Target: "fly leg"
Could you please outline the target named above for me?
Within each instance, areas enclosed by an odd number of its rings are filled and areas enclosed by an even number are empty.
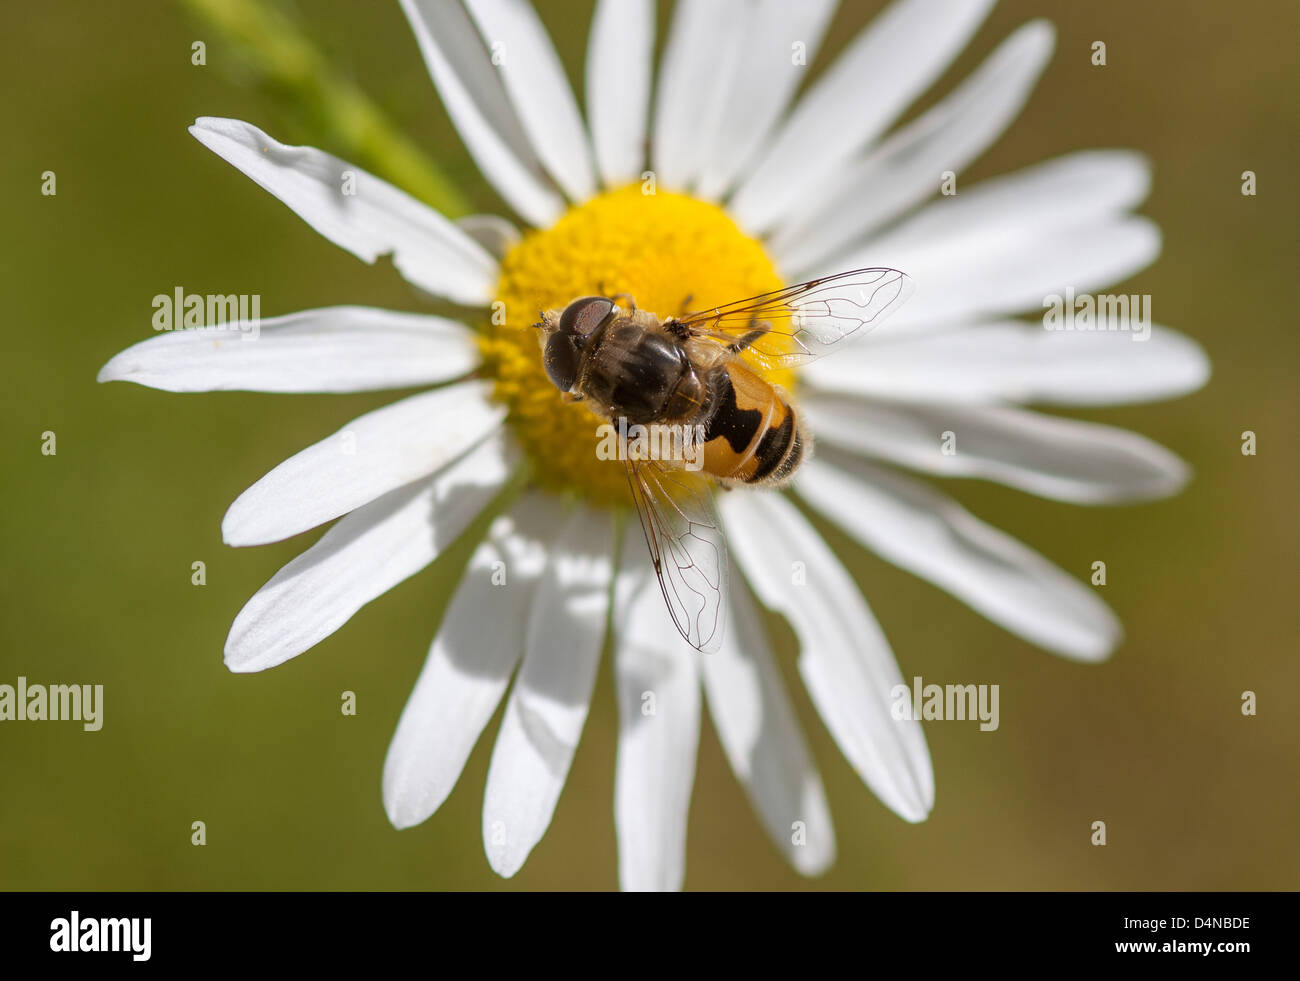
[[[733,353],[739,353],[749,348],[771,329],[771,325],[765,322],[752,321],[755,325],[746,333],[728,345],[728,350]]]
[[[626,300],[630,313],[637,313],[637,308],[635,299],[630,293],[622,292],[612,294],[608,294],[603,283],[598,283],[598,290],[601,296],[606,296],[613,301]]]

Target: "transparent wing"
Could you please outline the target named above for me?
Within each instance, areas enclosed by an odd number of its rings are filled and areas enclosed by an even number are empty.
[[[713,506],[711,488],[705,479],[686,471],[667,468],[655,461],[627,461],[627,477],[658,580],[672,620],[685,640],[701,652],[712,653],[718,649],[724,633],[728,568],[726,541]]]
[[[846,271],[721,306],[675,318],[695,335],[709,337],[736,350],[751,350],[758,361],[771,368],[792,367],[808,363],[826,353],[834,344],[855,333],[864,333],[878,325],[913,293],[914,283],[907,275],[895,269],[876,267]]]

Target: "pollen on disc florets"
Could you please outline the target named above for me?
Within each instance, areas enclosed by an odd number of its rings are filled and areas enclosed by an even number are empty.
[[[485,375],[495,380],[495,396],[509,408],[508,421],[531,460],[535,482],[552,491],[576,493],[594,504],[625,504],[629,500],[624,463],[597,458],[599,417],[583,403],[565,404],[543,369],[536,323],[541,310],[561,308],[580,296],[629,294],[640,308],[663,318],[726,303],[783,287],[761,243],[743,233],[719,206],[672,192],[645,193],[638,184],[598,196],[570,210],[551,228],[529,233],[503,258],[493,317],[481,336]],[[784,372],[766,375],[774,383],[790,386],[792,379]]]

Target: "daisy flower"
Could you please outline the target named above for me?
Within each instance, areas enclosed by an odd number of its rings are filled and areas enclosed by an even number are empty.
[[[481,171],[526,227],[492,215],[450,220],[384,181],[317,149],[283,145],[246,121],[200,117],[190,132],[336,244],[371,264],[384,255],[419,290],[483,312],[466,321],[359,307],[320,308],[262,322],[257,341],[179,330],[144,341],[114,357],[98,376],[173,391],[347,392],[424,387],[288,458],[237,498],[221,525],[228,545],[258,546],[337,522],[255,594],[235,619],[224,650],[231,671],[262,671],[307,651],[385,591],[429,565],[488,508],[495,514],[455,591],[390,746],[383,774],[383,806],[398,829],[424,822],[447,797],[503,698],[481,818],[488,862],[503,877],[516,873],[548,827],[580,736],[608,629],[620,712],[615,799],[620,884],[627,889],[680,888],[701,713],[707,704],[730,762],[772,839],[801,873],[818,874],[834,859],[835,841],[825,795],[756,613],[760,603],[785,616],[799,641],[798,669],[813,704],[855,772],[906,822],[925,820],[935,799],[931,761],[919,722],[891,717],[891,689],[904,682],[888,643],[855,583],[804,515],[814,510],[890,562],[932,582],[1016,635],[1080,662],[1106,658],[1121,636],[1117,619],[1088,587],[905,471],[988,480],[1067,503],[1152,499],[1180,489],[1188,470],[1171,452],[1134,433],[1027,410],[1024,403],[1094,407],[1170,397],[1198,388],[1209,370],[1195,343],[1159,325],[1140,344],[1127,332],[1051,332],[1014,314],[1042,312],[1045,295],[1100,289],[1148,265],[1161,248],[1157,227],[1131,212],[1149,190],[1148,166],[1131,151],[1081,151],[941,197],[943,173],[958,174],[1014,120],[1053,51],[1053,28],[1036,20],[1013,32],[953,91],[909,123],[894,125],[976,32],[992,0],[897,0],[812,82],[804,84],[837,4],[831,0],[679,0],[655,76],[653,0],[600,0],[589,29],[585,119],[545,30],[527,0],[402,0],[440,99]],[[628,521],[624,465],[595,457],[596,418],[583,404],[564,404],[544,373],[533,321],[581,295],[625,293],[661,316],[714,305],[866,265],[901,268],[917,282],[917,294],[882,328],[782,382],[795,393],[819,448],[788,493],[746,489],[721,495],[720,508],[734,562],[723,647],[703,656],[672,629],[636,521]]]

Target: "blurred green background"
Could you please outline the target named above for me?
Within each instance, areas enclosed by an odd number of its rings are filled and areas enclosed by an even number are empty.
[[[608,889],[617,885],[612,803],[616,718],[608,659],[603,664],[588,725],[550,831],[514,881],[496,878],[482,854],[479,812],[495,720],[450,799],[427,824],[399,834],[386,821],[379,794],[382,757],[467,550],[462,548],[373,604],[310,653],[267,673],[235,677],[221,665],[222,641],[239,606],[306,542],[235,551],[220,543],[220,517],[237,494],[282,459],[392,396],[172,395],[128,385],[96,386],[95,373],[113,353],[152,334],[150,297],[164,291],[261,293],[264,317],[341,302],[420,310],[422,302],[386,263],[371,268],[333,246],[185,133],[204,113],[248,119],[283,139],[342,150],[247,84],[230,48],[176,5],[136,2],[9,4],[0,36],[6,233],[0,276],[6,301],[0,681],[103,683],[105,727],[91,734],[72,724],[0,724],[0,886],[9,889]],[[777,650],[826,782],[840,857],[823,879],[801,880],[765,838],[706,721],[690,818],[686,887],[696,889],[1280,889],[1300,887],[1297,558],[1295,247],[1298,5],[1268,4],[1003,1],[919,110],[950,88],[1018,24],[1045,12],[1059,27],[1057,52],[1028,107],[1003,140],[962,175],[963,184],[1093,145],[1139,148],[1154,162],[1154,192],[1142,210],[1164,228],[1160,261],[1114,292],[1152,292],[1155,318],[1201,340],[1215,364],[1209,387],[1180,401],[1077,414],[1145,432],[1192,462],[1197,476],[1180,498],[1128,508],[1071,508],[975,481],[948,485],[976,514],[1017,535],[1081,578],[1098,557],[1110,567],[1105,597],[1124,620],[1128,638],[1108,664],[1081,667],[1027,646],[932,587],[868,555],[821,525],[862,586],[908,677],[1001,684],[1001,729],[985,734],[969,723],[927,724],[939,793],[930,821],[910,827],[881,806],[839,755],[796,680],[790,634],[778,632]],[[296,15],[339,72],[355,81],[464,188],[476,211],[499,208],[449,125],[396,3],[301,2]],[[539,4],[577,84],[591,3]],[[839,49],[882,4],[843,6],[826,53]],[[1089,845],[1091,821],[1107,821],[1109,845]],[[359,715],[339,714],[342,690],[358,692]],[[1258,717],[1241,716],[1242,690],[1258,692]],[[1093,40],[1108,42],[1108,66],[1089,64]],[[1258,197],[1241,196],[1240,173],[1258,173]],[[208,42],[207,67],[190,65],[192,41]],[[57,172],[57,197],[39,194],[42,171]],[[192,820],[207,823],[207,847],[190,845]],[[1240,454],[1244,429],[1258,433],[1258,456]],[[40,455],[44,430],[57,432],[58,456]],[[193,561],[207,562],[207,587],[190,585]]]

